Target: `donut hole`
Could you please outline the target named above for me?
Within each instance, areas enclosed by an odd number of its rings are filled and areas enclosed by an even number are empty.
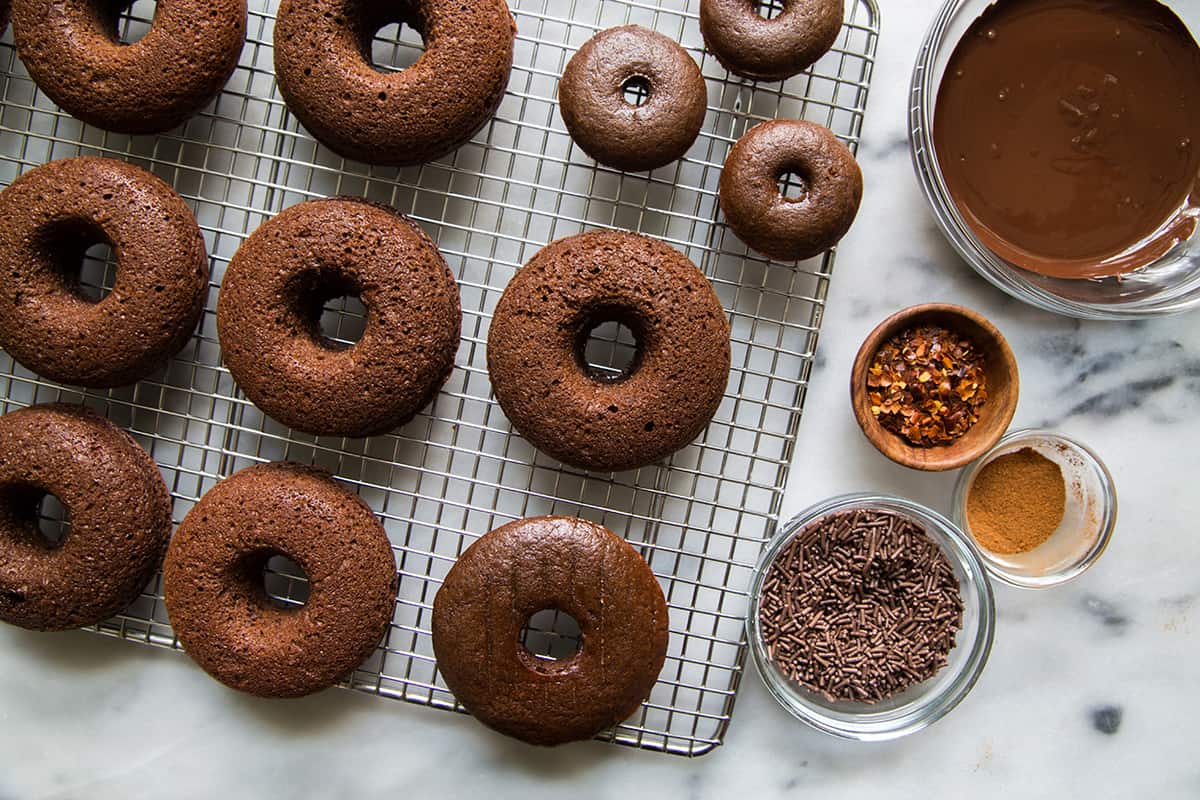
[[[370,64],[375,71],[383,73],[399,72],[410,67],[418,61],[424,52],[424,40],[419,30],[400,22],[393,22],[379,28],[371,37],[371,53]]]
[[[284,554],[274,551],[265,551],[249,555],[244,566],[247,578],[265,605],[276,609],[291,610],[304,606],[309,600],[311,587],[306,573],[297,563]]]
[[[783,199],[794,202],[800,202],[807,198],[811,188],[811,179],[808,172],[799,167],[787,167],[778,174],[776,179],[779,193]]]
[[[754,10],[756,14],[764,19],[771,20],[781,15],[786,9],[786,0],[753,0]]]
[[[87,302],[98,303],[109,295],[115,283],[117,265],[112,247],[106,241],[89,246],[84,252],[77,277],[73,284],[74,292]]]
[[[324,301],[319,320],[320,339],[323,346],[333,350],[347,349],[357,343],[364,333],[366,321],[366,309],[357,294],[346,294]]]
[[[37,515],[37,529],[44,543],[51,548],[56,548],[64,542],[69,534],[71,525],[69,511],[55,495],[45,493],[38,504]]]
[[[339,351],[351,348],[363,337],[367,322],[367,310],[361,299],[360,288],[355,281],[334,270],[314,270],[298,276],[298,302],[303,324],[316,342],[326,349]]]
[[[635,373],[640,365],[643,353],[641,324],[634,317],[623,310],[612,308],[601,308],[586,316],[584,323],[580,326],[575,345],[577,362],[582,371],[591,379],[600,382],[614,382],[624,380]]]
[[[18,485],[6,487],[0,491],[0,515],[8,518],[6,527],[19,532],[22,538],[48,549],[55,549],[63,544],[70,532],[70,512],[56,496],[37,486]]]
[[[564,661],[575,657],[582,648],[582,635],[580,626],[576,618],[561,609],[553,608],[546,608],[531,615],[521,629],[519,639],[526,662],[535,670],[540,666],[552,666],[554,662]]]
[[[98,4],[101,24],[107,36],[116,44],[124,46],[135,44],[148,33],[153,23],[157,7],[155,0],[101,0]]]
[[[627,104],[637,107],[643,106],[649,102],[652,90],[649,80],[643,76],[635,75],[625,80],[622,85],[622,97]]]
[[[49,227],[45,232],[43,246],[50,256],[49,260],[63,289],[87,303],[97,304],[110,294],[117,278],[117,262],[112,245],[103,231],[89,221],[65,220]]]
[[[401,71],[414,65],[422,56],[426,45],[423,24],[408,3],[383,4],[362,0],[355,0],[354,14],[362,23],[358,32],[359,46],[366,61],[377,72],[387,74]],[[386,99],[386,92],[380,92],[380,99]]]

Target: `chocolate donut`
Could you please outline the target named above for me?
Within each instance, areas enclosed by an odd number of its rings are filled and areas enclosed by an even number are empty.
[[[606,165],[626,171],[649,171],[682,157],[695,140],[704,121],[708,94],[698,65],[681,46],[661,34],[634,24],[602,31],[586,42],[567,64],[558,87],[560,111],[571,137],[589,156]],[[639,81],[648,92],[643,105],[634,105],[625,98],[625,86],[632,81]]]
[[[631,715],[650,694],[664,663],[668,641],[668,611],[661,588],[645,561],[628,543],[604,527],[584,520],[562,517],[543,517],[514,521],[483,536],[463,553],[447,576],[434,601],[432,624],[433,645],[440,672],[458,701],[482,723],[502,733],[538,745],[554,745],[591,737]],[[574,617],[580,626],[581,647],[573,657],[556,661],[537,658],[521,644],[521,630],[532,615],[546,609],[558,609]]]
[[[706,46],[729,71],[745,77],[761,80],[781,80],[800,73],[832,48],[841,29],[844,17],[844,0],[782,0],[783,11],[773,19],[766,19],[758,14],[754,3],[744,0],[700,0],[700,27]]]
[[[504,0],[403,0],[397,3],[380,0],[281,0],[274,31],[275,77],[289,109],[313,136],[340,155],[369,163],[403,165],[430,161],[464,144],[494,114],[506,89],[513,58],[515,23]],[[401,72],[386,74],[374,70],[370,58],[372,37],[383,25],[399,22],[419,30],[427,47],[416,63]]]
[[[514,427],[537,448],[570,465],[597,471],[620,471],[654,463],[693,441],[710,421],[722,399],[730,368],[730,328],[719,300],[701,272],[677,250],[655,239],[630,232],[596,231],[561,239],[546,246],[512,278],[496,307],[488,337],[487,362],[496,397]],[[589,331],[609,320],[627,325],[637,340],[637,357],[626,373],[613,380],[590,375],[582,355]]]
[[[296,204],[265,223],[239,248],[226,271],[218,301],[218,333],[225,363],[245,394],[268,415],[290,427],[313,434],[358,437],[382,433],[406,422],[431,401],[452,370],[460,335],[461,313],[457,283],[434,243],[414,222],[387,206],[350,198],[334,198]],[[356,293],[366,307],[366,325],[359,342],[343,349],[322,337],[318,323],[326,300]]]
[[[81,406],[53,404],[32,407],[0,416],[0,620],[33,630],[63,630],[93,625],[112,616],[135,600],[157,568],[170,533],[172,500],[153,460],[132,438],[99,415]],[[70,529],[60,542],[52,545],[38,532],[39,505],[48,494],[57,498],[69,514]]]
[[[118,16],[130,3],[94,0],[12,0],[13,33],[18,55],[39,88],[68,113],[99,128],[126,133],[155,133],[171,129],[191,116],[220,91],[237,64],[246,35],[247,7],[245,0],[158,0],[150,30],[136,43],[125,45],[118,41]]]
[[[756,124],[733,145],[720,176],[719,202],[730,227],[744,243],[763,254],[780,260],[799,260],[813,257],[835,246],[851,227],[861,202],[863,187],[862,173],[852,153],[829,129],[809,121],[779,120]],[[784,197],[777,181],[788,172],[802,179],[805,190],[800,198]]]
[[[392,620],[398,575],[390,543],[379,520],[357,496],[339,486],[324,471],[295,464],[274,463],[245,468],[208,491],[187,515],[171,541],[163,567],[164,598],[170,621],[185,651],[211,676],[235,689],[264,697],[298,697],[331,686],[361,664],[375,649]],[[309,597],[301,607],[281,608],[271,603],[264,588],[263,571],[271,556],[286,555],[302,569],[309,582]]]
[[[158,369],[190,339],[202,313],[208,287],[207,259],[201,232],[188,206],[164,181],[136,166],[106,158],[80,157],[45,163],[20,177],[0,195],[0,274],[0,345],[24,366],[51,380],[90,387],[112,387],[132,383]],[[77,281],[85,250],[100,242],[110,245],[117,262],[116,282],[108,296],[96,303],[78,294]]]

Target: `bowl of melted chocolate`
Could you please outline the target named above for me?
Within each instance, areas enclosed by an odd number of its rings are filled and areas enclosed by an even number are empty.
[[[1048,310],[1083,318],[1135,318],[1200,308],[1200,49],[1194,33],[1200,29],[1200,2],[1193,0],[948,0],[933,22],[914,71],[910,117],[914,165],[941,228],[957,251],[985,278],[1016,297]]]

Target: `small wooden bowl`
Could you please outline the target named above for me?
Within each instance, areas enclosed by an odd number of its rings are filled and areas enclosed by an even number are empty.
[[[1019,391],[1019,376],[1015,358],[1006,340],[996,327],[978,313],[965,307],[947,304],[920,304],[900,311],[887,318],[875,328],[860,347],[853,366],[850,385],[852,406],[859,425],[870,442],[884,455],[903,466],[926,471],[944,471],[960,468],[980,457],[995,445],[1008,429],[1016,409]],[[868,370],[879,348],[891,338],[909,328],[923,324],[937,325],[971,339],[984,355],[988,398],[980,409],[980,419],[963,436],[948,445],[929,447],[917,447],[883,427],[872,414],[867,384]]]

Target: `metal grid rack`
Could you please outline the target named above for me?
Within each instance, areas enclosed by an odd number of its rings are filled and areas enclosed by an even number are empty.
[[[509,0],[519,29],[509,90],[493,120],[460,150],[431,164],[397,170],[344,161],[309,137],[287,111],[273,80],[271,37],[276,0],[250,0],[248,39],[237,70],[220,96],[181,128],[164,135],[129,137],[88,127],[59,111],[30,81],[6,33],[0,43],[0,187],[45,161],[87,153],[124,158],[152,170],[176,188],[194,209],[210,252],[213,283],[198,334],[167,368],[133,386],[105,392],[81,391],[44,381],[0,353],[2,411],[55,400],[85,402],[132,432],[157,461],[173,494],[176,523],[220,479],[256,462],[286,458],[325,466],[358,492],[380,516],[394,545],[401,579],[393,625],[379,650],[343,683],[353,689],[440,708],[461,710],[437,673],[429,631],[432,597],[457,556],[480,535],[512,519],[544,513],[589,517],[626,537],[645,557],[662,583],[670,608],[670,648],[659,682],[641,711],[601,739],[683,755],[702,755],[721,742],[733,709],[745,652],[743,622],[751,570],[778,517],[834,256],[797,264],[770,262],[749,253],[720,220],[716,198],[719,173],[728,148],[751,124],[778,116],[807,118],[828,125],[853,148],[858,144],[878,36],[875,0],[848,0],[846,23],[835,48],[807,73],[782,84],[736,80],[704,51],[693,0]],[[230,258],[244,239],[271,215],[302,200],[338,193],[384,201],[418,220],[439,245],[459,280],[464,318],[456,369],[434,404],[412,422],[389,435],[360,440],[316,438],[288,430],[264,416],[241,394],[221,362],[214,324],[217,288]],[[663,239],[687,254],[710,278],[732,321],[733,367],[725,400],[702,438],[664,463],[610,476],[567,469],[515,436],[491,394],[484,352],[490,314],[512,274],[548,241],[595,227],[627,228]],[[600,167],[572,144],[555,106],[556,81],[571,53],[600,29],[631,22],[647,26],[683,43],[701,65],[710,91],[704,131],[684,159],[648,174],[626,174]],[[136,642],[176,648],[157,577],[131,607],[95,630]],[[422,42],[412,30],[391,26],[378,33],[372,53],[379,70],[402,68],[416,61]],[[543,614],[532,620],[525,644],[549,658],[572,650],[569,620]],[[81,292],[97,300],[111,286],[116,267],[102,247],[85,258]],[[321,323],[331,338],[355,339],[363,308],[351,299],[329,305]],[[276,561],[267,589],[283,602],[302,602],[307,588],[294,566]],[[594,333],[587,354],[603,369],[630,343],[610,326]],[[137,0],[122,18],[123,41],[139,38],[153,16],[153,2]],[[46,503],[42,514],[69,525]]]

